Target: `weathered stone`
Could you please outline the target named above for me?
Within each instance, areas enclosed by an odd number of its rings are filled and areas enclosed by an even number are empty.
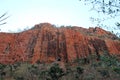
[[[0,63],[7,64],[11,64],[16,62],[27,61],[33,63],[38,62],[36,61],[45,62],[52,62],[58,60],[60,60],[64,62],[69,62],[74,61],[74,60],[79,58],[83,58],[93,53],[99,55],[105,52],[106,51],[110,53],[111,54],[120,55],[120,42],[115,35],[102,29],[97,27],[95,28],[89,28],[89,29],[73,26],[75,27],[65,27],[57,28],[54,26],[48,23],[40,23],[42,24],[35,25],[35,27],[29,30],[23,32],[17,33],[0,33]]]

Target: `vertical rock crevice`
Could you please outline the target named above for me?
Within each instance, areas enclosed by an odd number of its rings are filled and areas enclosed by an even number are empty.
[[[37,42],[37,39],[38,35],[32,35],[30,39],[29,40],[26,50],[26,54],[27,53],[29,58],[32,58],[34,53],[34,49]]]
[[[90,44],[92,44],[93,47],[98,58],[99,61],[100,55],[101,54],[105,52],[109,52],[106,44],[104,40],[98,39],[94,38],[96,39],[93,39],[89,40]]]

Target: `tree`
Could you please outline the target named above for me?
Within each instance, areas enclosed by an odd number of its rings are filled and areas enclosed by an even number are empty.
[[[0,16],[0,26],[6,24],[8,22],[3,22],[10,16],[6,16],[7,14],[7,12],[3,14]]]
[[[51,67],[50,68],[48,71],[48,76],[52,77],[51,78],[51,80],[58,80],[63,76],[65,75],[64,71],[60,68],[58,64],[55,64]]]
[[[119,17],[120,15],[120,0],[80,0],[78,1],[83,1],[85,5],[90,6],[90,11],[94,11],[98,13],[100,16],[94,16],[90,17],[91,21],[96,23],[97,25],[98,26],[102,27],[106,27],[110,28],[108,26],[110,25],[105,25],[104,22],[110,20],[111,19],[115,19]],[[120,31],[120,27],[119,23],[120,25],[119,21],[116,21],[114,24],[116,25],[112,26],[112,29],[116,30],[114,29],[119,29]],[[119,32],[118,34],[120,34]]]
[[[4,65],[0,63],[0,80],[3,80],[3,76],[5,76],[6,72],[5,74],[4,70],[6,66],[7,65]]]
[[[92,4],[91,10],[94,10],[98,12],[99,14],[101,12],[105,14],[111,15],[112,16],[110,17],[115,16],[119,13],[118,12],[120,12],[120,0],[81,0],[79,1],[84,1],[85,3],[85,5],[90,4]],[[119,15],[120,15],[120,14],[119,14]]]

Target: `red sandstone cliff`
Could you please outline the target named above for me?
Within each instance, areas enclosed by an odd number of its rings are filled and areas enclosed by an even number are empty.
[[[73,26],[75,27],[67,27],[57,28],[52,25],[48,23],[40,23],[42,24],[35,25],[35,27],[29,30],[19,33],[9,34],[11,33],[0,33],[0,63],[4,63],[4,64],[8,63],[12,63],[22,61],[29,61],[33,63],[39,60],[41,62],[50,62],[54,61],[59,58],[63,61],[65,62],[69,62],[74,60],[77,58],[85,57],[90,54],[94,53],[95,54],[101,54],[105,51],[109,52],[111,54],[115,54],[120,55],[120,42],[115,35],[111,34],[111,33],[104,30],[100,28],[91,28],[87,29],[79,27]]]

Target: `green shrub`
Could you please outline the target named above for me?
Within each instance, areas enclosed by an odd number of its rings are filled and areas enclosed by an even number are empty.
[[[83,74],[84,70],[82,67],[78,67],[76,68],[77,70],[78,75],[79,74]]]
[[[74,62],[79,64],[84,65],[89,63],[89,59],[87,58],[80,58],[82,59],[78,59],[74,60]]]
[[[100,69],[102,70],[98,70],[98,71],[102,77],[109,77],[110,75],[109,76],[109,71],[105,69]]]
[[[114,67],[113,70],[114,71],[119,74],[120,74],[120,67]]]
[[[100,56],[100,59],[103,65],[104,64],[107,66],[117,66],[118,61],[117,57],[113,55],[109,55],[108,53],[105,53]]]
[[[60,68],[58,64],[53,65],[48,71],[48,74],[51,78],[53,80],[57,80],[64,75],[64,71]]]
[[[89,74],[86,76],[85,77],[83,80],[94,80],[95,79],[95,75],[93,74]]]
[[[3,80],[3,76],[5,76],[6,72],[4,72],[4,70],[6,67],[6,65],[0,64],[0,80]]]
[[[0,64],[0,70],[3,70],[6,66],[7,65]]]
[[[15,80],[24,80],[24,77],[16,77]]]

